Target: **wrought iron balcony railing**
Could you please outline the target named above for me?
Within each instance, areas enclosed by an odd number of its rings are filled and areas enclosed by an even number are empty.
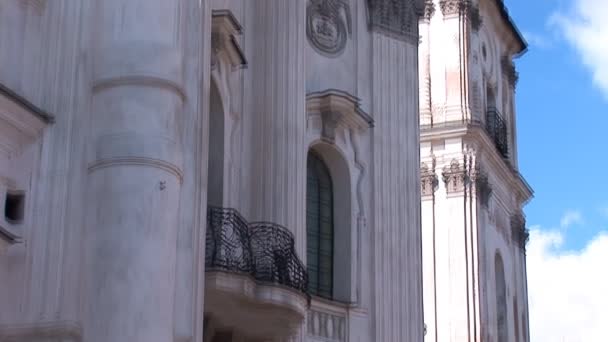
[[[506,122],[500,113],[496,108],[491,107],[487,109],[486,118],[486,130],[493,141],[500,154],[505,158],[508,158],[508,130]]]
[[[206,250],[206,258],[205,262],[207,271],[218,270],[246,274],[250,275],[259,282],[280,284],[294,289],[303,293],[308,297],[308,278],[306,268],[296,254],[293,235],[285,228],[274,223],[262,222],[248,223],[236,210],[227,208],[209,207],[207,217]]]

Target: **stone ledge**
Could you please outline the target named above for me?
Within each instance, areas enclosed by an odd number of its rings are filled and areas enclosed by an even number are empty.
[[[82,341],[82,328],[80,323],[72,321],[58,321],[54,322],[45,322],[32,324],[0,325],[0,342],[25,342],[48,341],[48,339],[60,339],[63,341],[70,341],[77,342]]]

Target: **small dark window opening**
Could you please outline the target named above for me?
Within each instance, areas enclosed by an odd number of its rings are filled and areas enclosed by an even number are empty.
[[[10,192],[6,194],[6,198],[4,212],[5,218],[8,222],[13,223],[18,223],[22,222],[24,216],[25,198],[25,193],[10,193]]]

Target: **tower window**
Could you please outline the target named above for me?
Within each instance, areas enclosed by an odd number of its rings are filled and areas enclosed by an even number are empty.
[[[23,219],[24,215],[25,197],[24,193],[16,192],[11,193],[7,191],[4,212],[5,218],[8,222],[15,223],[20,223]]]

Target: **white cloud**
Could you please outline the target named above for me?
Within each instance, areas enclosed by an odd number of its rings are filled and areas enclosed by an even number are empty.
[[[598,235],[580,252],[569,252],[559,251],[564,241],[564,235],[557,231],[542,231],[537,228],[532,228],[527,254],[529,293],[530,326],[531,342],[608,342],[608,330],[605,325],[608,320],[608,273],[607,269],[608,257],[608,231]]]
[[[574,224],[582,224],[583,220],[581,212],[576,210],[569,210],[565,212],[560,221],[560,224],[561,228],[565,229]]]
[[[573,4],[568,12],[559,12],[554,14],[550,22],[557,25],[563,35],[572,46],[574,46],[579,53],[584,64],[591,70],[595,84],[602,90],[604,94],[608,97],[608,59],[608,21],[606,18],[608,11],[608,0],[572,0]]]
[[[551,47],[552,43],[552,42],[549,37],[545,35],[527,31],[522,32],[522,33],[529,45],[533,47],[544,49]]]

